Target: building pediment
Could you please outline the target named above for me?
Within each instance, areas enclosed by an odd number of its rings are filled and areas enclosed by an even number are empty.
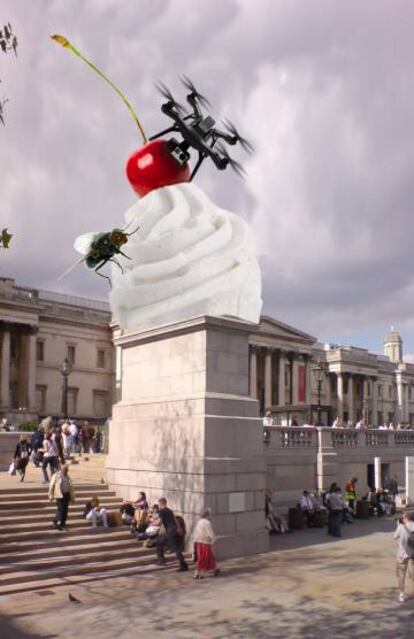
[[[262,337],[279,340],[291,343],[299,343],[310,347],[317,341],[316,338],[289,325],[283,323],[268,316],[262,316],[261,319],[259,329],[254,337],[254,341],[260,341],[260,337]]]

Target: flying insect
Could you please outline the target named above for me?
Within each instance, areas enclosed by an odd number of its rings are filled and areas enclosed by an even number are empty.
[[[108,232],[94,233],[87,233],[80,236],[75,240],[74,245],[75,250],[84,256],[68,269],[59,279],[65,277],[74,268],[85,261],[87,267],[94,270],[100,276],[109,281],[110,287],[112,284],[110,278],[99,271],[109,262],[116,264],[123,274],[124,269],[115,256],[120,254],[127,259],[132,259],[122,251],[121,247],[127,243],[129,237],[138,231],[139,227],[130,233],[125,232],[128,226],[123,229],[115,228]]]
[[[191,174],[190,181],[194,178],[204,160],[209,157],[218,169],[222,170],[230,166],[239,174],[243,174],[242,166],[230,156],[224,148],[223,143],[233,146],[239,143],[248,152],[252,152],[253,148],[249,141],[241,136],[233,124],[227,119],[224,123],[224,131],[216,127],[216,122],[210,114],[204,114],[202,108],[209,107],[209,101],[196,88],[190,79],[185,76],[181,79],[188,92],[186,100],[191,108],[191,112],[186,111],[184,107],[175,100],[171,92],[165,85],[160,83],[156,86],[167,101],[161,105],[161,111],[174,121],[173,125],[150,137],[149,140],[153,140],[171,132],[178,132],[183,139],[180,143],[175,137],[168,140],[168,147],[171,154],[182,166],[190,159],[190,147],[198,152],[198,159]],[[218,140],[221,144],[216,147]]]

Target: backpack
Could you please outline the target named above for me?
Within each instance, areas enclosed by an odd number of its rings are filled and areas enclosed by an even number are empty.
[[[406,537],[404,540],[403,544],[407,553],[407,554],[410,558],[414,558],[414,531],[409,530],[404,523],[404,528],[406,533]]]

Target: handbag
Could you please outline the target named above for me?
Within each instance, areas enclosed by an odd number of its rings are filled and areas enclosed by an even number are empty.
[[[8,474],[11,476],[16,475],[16,468],[15,463],[16,462],[12,461],[9,467]]]

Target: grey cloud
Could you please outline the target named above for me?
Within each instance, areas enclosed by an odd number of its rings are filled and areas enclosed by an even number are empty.
[[[411,245],[413,232],[412,139],[414,96],[412,27],[414,7],[408,0],[390,3],[362,2],[243,0],[97,1],[5,0],[2,10],[20,35],[21,49],[19,59],[2,72],[10,101],[0,150],[3,219],[16,233],[13,250],[2,257],[2,273],[13,275],[21,283],[88,295],[105,296],[107,287],[83,268],[59,285],[56,278],[76,257],[71,245],[78,234],[119,224],[134,197],[124,175],[124,160],[141,143],[130,118],[116,96],[77,59],[47,40],[50,33],[63,32],[112,77],[131,99],[149,132],[165,126],[153,84],[158,78],[180,91],[177,76],[184,72],[194,78],[211,98],[218,116],[229,115],[254,141],[257,153],[250,161],[238,155],[246,164],[249,176],[245,183],[232,175],[216,173],[212,167],[205,168],[198,181],[215,201],[248,217],[255,229],[264,272],[265,310],[316,335],[352,332],[393,322],[412,331],[413,262]]]

